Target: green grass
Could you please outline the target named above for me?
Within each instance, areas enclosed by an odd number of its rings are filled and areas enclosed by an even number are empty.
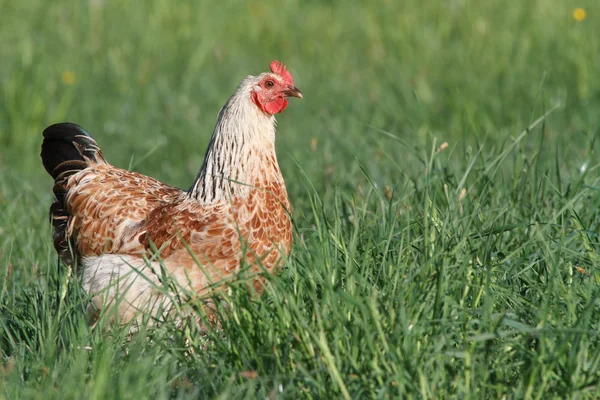
[[[600,398],[600,159],[597,139],[600,125],[600,7],[597,1],[433,1],[328,2],[286,0],[275,3],[221,1],[167,2],[0,0],[0,398],[342,398],[454,398]],[[275,57],[287,63],[304,95],[279,117],[278,154],[293,206],[296,233],[292,256],[261,298],[252,297],[242,286],[230,289],[231,312],[220,328],[201,336],[192,328],[178,332],[169,324],[128,338],[126,328],[90,328],[85,324],[85,295],[64,267],[58,268],[48,218],[52,184],[38,159],[42,129],[53,122],[73,120],[90,130],[112,163],[187,188],[198,169],[219,109],[244,75],[262,72]],[[579,23],[571,17],[574,7],[586,8],[587,18]]]

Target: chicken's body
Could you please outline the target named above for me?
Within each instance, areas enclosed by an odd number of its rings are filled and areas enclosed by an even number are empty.
[[[85,291],[94,296],[94,305],[98,309],[117,303],[120,322],[128,322],[142,309],[155,314],[166,305],[163,293],[155,290],[165,272],[187,293],[204,294],[213,283],[235,276],[241,265],[248,264],[251,273],[264,269],[274,273],[291,250],[292,230],[287,193],[275,154],[275,113],[283,110],[287,104],[287,96],[301,96],[286,75],[285,67],[272,64],[272,72],[245,79],[221,111],[203,165],[193,186],[187,191],[180,190],[138,173],[120,169],[108,164],[91,136],[75,124],[57,124],[45,129],[42,156],[46,169],[55,179],[55,201],[51,208],[55,234],[55,247],[67,265],[77,262]],[[282,104],[276,96],[268,97],[267,85],[261,90],[261,83],[274,80],[288,88]],[[262,291],[262,281],[257,276],[251,283],[258,292]]]

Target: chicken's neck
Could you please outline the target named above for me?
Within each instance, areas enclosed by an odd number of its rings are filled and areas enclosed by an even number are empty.
[[[193,185],[188,192],[190,196],[202,202],[209,203],[224,201],[231,201],[236,198],[247,196],[251,188],[258,186],[265,186],[282,180],[275,153],[275,117],[264,114],[250,101],[249,88],[244,88],[243,81],[237,92],[232,96],[221,110],[200,171]]]

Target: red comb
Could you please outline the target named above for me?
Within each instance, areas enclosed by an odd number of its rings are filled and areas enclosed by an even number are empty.
[[[270,63],[270,70],[274,73],[280,75],[283,80],[289,85],[293,85],[293,79],[292,75],[288,72],[285,65],[284,65],[280,62],[276,60],[275,60]]]

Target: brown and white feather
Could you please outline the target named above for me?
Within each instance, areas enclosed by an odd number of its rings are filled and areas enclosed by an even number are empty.
[[[262,111],[251,100],[251,92],[256,89],[257,81],[273,73],[265,73],[258,77],[248,77],[241,82],[236,92],[222,108],[202,166],[192,187],[186,191],[165,184],[141,174],[117,168],[107,163],[92,137],[81,138],[74,144],[82,160],[65,161],[50,171],[55,177],[55,201],[51,208],[55,233],[55,246],[66,264],[79,263],[84,287],[90,294],[101,293],[93,299],[99,309],[122,298],[117,310],[124,323],[136,315],[137,311],[159,300],[159,295],[149,287],[151,282],[158,283],[160,264],[152,256],[155,248],[168,274],[192,292],[200,295],[206,293],[213,282],[234,277],[241,265],[248,264],[255,273],[263,269],[275,273],[291,250],[292,232],[290,209],[286,188],[275,154],[275,119],[273,115]],[[262,280],[258,276],[250,283],[259,293],[263,290]],[[116,279],[121,279],[121,285],[128,290],[110,288]]]

